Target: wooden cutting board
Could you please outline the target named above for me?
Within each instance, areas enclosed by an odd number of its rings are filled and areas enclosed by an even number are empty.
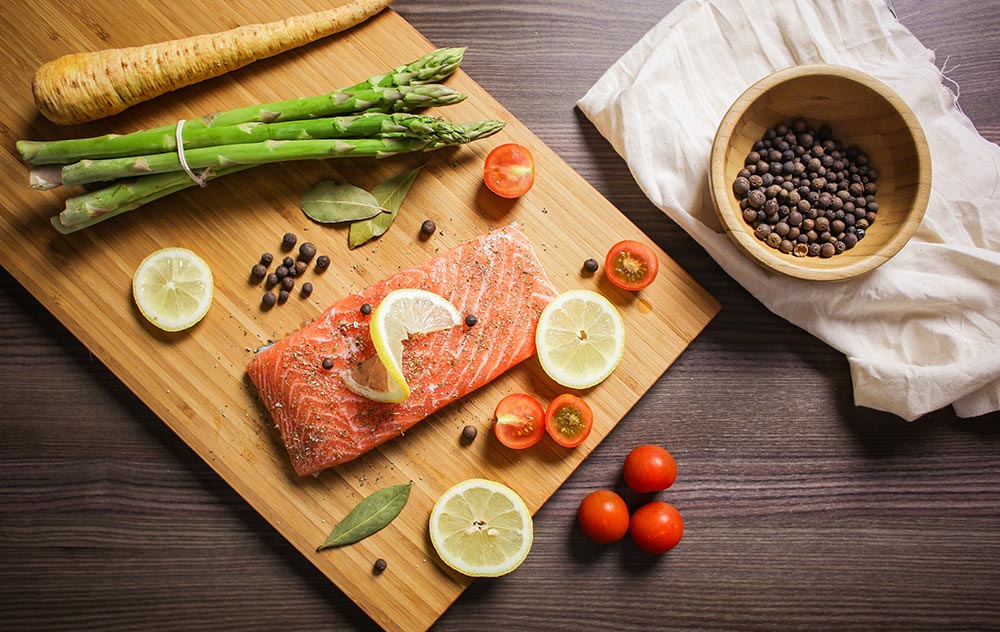
[[[327,92],[419,57],[435,47],[392,10],[346,33],[136,107],[111,119],[62,129],[37,115],[30,94],[31,75],[41,63],[64,53],[147,43],[329,8],[326,2],[212,3],[201,0],[130,4],[126,13],[113,1],[15,0],[0,23],[0,47],[7,71],[0,77],[3,185],[0,263],[264,517],[379,624],[389,630],[426,630],[472,580],[444,568],[430,546],[426,524],[433,503],[448,486],[470,477],[487,477],[511,485],[535,512],[651,386],[717,312],[719,305],[660,249],[661,273],[654,285],[636,295],[616,290],[602,275],[582,275],[581,263],[590,256],[600,260],[613,243],[626,237],[649,241],[616,209],[462,71],[446,83],[470,95],[465,102],[432,112],[456,122],[498,117],[509,123],[502,134],[469,146],[395,159],[312,162],[266,166],[217,180],[204,189],[191,189],[72,236],[58,235],[47,220],[61,209],[66,191],[36,192],[27,186],[28,168],[20,162],[13,144],[18,138],[53,139],[132,131],[243,105]],[[608,296],[624,314],[628,333],[626,357],[610,379],[585,394],[595,413],[595,430],[583,446],[568,451],[547,440],[527,451],[506,450],[491,436],[491,411],[503,393],[528,390],[546,402],[561,391],[531,358],[492,384],[442,410],[406,434],[359,459],[314,478],[296,478],[270,420],[257,403],[244,371],[256,348],[293,331],[343,295],[511,221],[521,222],[558,289],[591,288]],[[215,301],[206,319],[187,333],[165,334],[145,324],[132,303],[129,286],[134,269],[147,254],[165,245],[191,248],[208,261],[215,276]],[[338,178],[366,188],[419,163],[425,165],[391,230],[379,240],[351,252],[346,246],[346,228],[313,224],[297,208],[302,193],[318,180]],[[335,262],[325,274],[308,273],[316,291],[306,300],[297,296],[265,313],[259,307],[262,288],[248,282],[248,271],[264,250],[278,254],[281,236],[288,231],[314,243]],[[409,504],[389,527],[356,545],[318,553],[314,549],[359,499],[382,487],[408,481],[415,481]],[[482,187],[481,168],[487,151],[505,141],[530,146],[538,163],[535,188],[520,200],[501,200]],[[435,219],[439,232],[429,239],[417,238],[421,222]],[[463,426],[478,426],[479,438],[469,446],[459,441]],[[371,572],[374,559],[387,559],[390,570],[378,576]]]

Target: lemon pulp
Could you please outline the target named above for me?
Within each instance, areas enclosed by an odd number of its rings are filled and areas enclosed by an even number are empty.
[[[189,328],[201,320],[208,312],[213,297],[213,276],[207,263],[190,250],[183,248],[165,248],[152,253],[141,262],[133,276],[133,297],[142,315],[157,327],[166,331],[179,331]]]
[[[589,290],[572,290],[559,295],[542,311],[536,331],[536,347],[542,368],[554,381],[567,388],[582,389],[591,387],[606,379],[618,365],[624,353],[625,327],[619,312],[604,296]]]

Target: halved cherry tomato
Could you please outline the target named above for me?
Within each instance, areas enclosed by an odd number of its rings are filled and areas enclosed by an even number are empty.
[[[642,289],[650,285],[657,275],[659,265],[657,256],[651,248],[639,242],[631,240],[625,240],[613,245],[606,256],[605,270],[609,280],[622,289],[633,291]]]
[[[643,493],[663,491],[672,485],[676,479],[677,471],[676,463],[671,454],[660,446],[652,445],[642,445],[633,449],[626,457],[623,468],[623,476],[627,485],[636,492]]]
[[[634,512],[631,519],[629,531],[633,541],[640,550],[652,554],[659,554],[674,548],[681,540],[684,528],[682,517],[675,507],[667,503],[659,501],[654,501],[642,506]]]
[[[545,431],[545,409],[535,398],[523,393],[513,393],[502,398],[496,408],[494,430],[496,436],[504,446],[515,449],[522,449],[530,447],[538,443],[541,439]]]
[[[521,145],[511,143],[498,146],[489,153],[485,161],[484,170],[484,181],[487,187],[496,194],[505,198],[517,198],[527,193],[533,185],[535,173],[535,167],[533,157],[529,150]]]
[[[563,394],[552,400],[545,412],[545,426],[548,433],[557,443],[565,447],[575,447],[581,444],[590,434],[593,423],[593,416],[589,405],[581,398],[572,394]]]
[[[627,505],[620,495],[611,490],[597,490],[585,496],[578,509],[578,518],[582,531],[590,539],[601,544],[610,544],[619,540],[627,533],[629,526],[629,513]]]

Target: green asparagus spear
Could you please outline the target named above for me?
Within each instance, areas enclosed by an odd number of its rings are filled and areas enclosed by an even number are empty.
[[[249,123],[218,128],[182,129],[184,150],[197,148],[273,140],[300,140],[320,138],[364,138],[390,133],[412,133],[416,135],[453,134],[452,125],[434,117],[427,117],[404,113],[387,113],[368,112],[358,115],[287,121],[278,123]],[[99,137],[46,142],[19,141],[17,145],[25,161],[33,165],[54,164],[71,164],[86,159],[103,159],[134,156],[177,151],[176,136],[172,131],[147,130],[124,135],[111,134]]]

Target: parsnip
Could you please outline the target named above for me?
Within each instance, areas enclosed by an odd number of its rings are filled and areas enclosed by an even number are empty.
[[[349,3],[332,9],[269,23],[243,26],[232,30],[143,46],[67,55],[43,64],[36,73],[32,86],[35,102],[42,114],[55,123],[64,124],[82,123],[119,113],[131,106],[173,90],[224,74],[258,60],[284,52],[359,24],[391,4],[393,0],[354,0]]]

